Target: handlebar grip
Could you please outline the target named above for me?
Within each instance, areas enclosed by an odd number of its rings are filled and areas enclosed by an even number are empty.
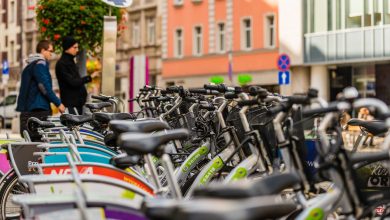
[[[333,105],[335,106],[331,106],[324,108],[313,109],[307,110],[302,111],[302,113],[303,117],[308,117],[318,114],[326,114],[324,113],[334,112],[339,110],[337,106],[338,105]]]
[[[312,88],[310,88],[308,92],[308,97],[313,98],[318,98],[318,93],[320,92],[316,89]]]
[[[191,93],[202,94],[207,94],[208,92],[206,89],[202,88],[194,88],[193,89],[189,89],[187,90]]]
[[[220,86],[218,85],[213,85],[205,84],[204,87],[204,89],[212,90],[216,90],[219,91],[220,90]]]
[[[190,97],[185,97],[183,100],[187,102],[196,103],[198,100],[196,98]]]
[[[285,110],[287,106],[287,104],[285,103],[278,103],[278,104],[268,109],[268,114],[273,115],[274,115]]]
[[[238,95],[234,93],[227,93],[227,95],[226,93],[224,97],[227,99],[234,99],[238,98]]]
[[[101,101],[105,101],[103,102],[108,101],[109,101],[110,97],[98,95],[92,95],[91,98],[96,99]]]
[[[240,106],[250,106],[259,104],[259,103],[257,99],[253,99],[251,100],[247,100],[239,101],[236,103]]]
[[[138,98],[132,98],[134,99],[129,99],[128,102],[133,102],[138,100]]]
[[[310,101],[308,96],[296,95],[288,97],[289,102],[292,104],[306,104]]]
[[[217,108],[215,106],[209,105],[201,105],[200,104],[199,109],[204,109],[209,111],[213,111]]]
[[[167,96],[165,96],[161,97],[157,98],[157,100],[160,102],[164,102],[172,100],[171,99],[171,98]]]
[[[176,86],[171,86],[169,87],[165,90],[172,92],[178,93],[179,92],[179,88]]]

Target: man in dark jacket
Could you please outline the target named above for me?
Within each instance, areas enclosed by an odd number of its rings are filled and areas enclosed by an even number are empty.
[[[62,42],[63,52],[61,57],[57,63],[55,69],[58,82],[60,90],[60,96],[63,103],[68,109],[70,114],[76,114],[75,109],[77,109],[78,114],[82,114],[83,110],[83,105],[85,104],[87,97],[87,91],[84,84],[92,81],[91,76],[80,77],[77,66],[74,59],[78,52],[78,44],[74,38],[70,37],[64,37]]]
[[[21,112],[20,119],[20,133],[27,129],[26,124],[28,119],[31,117],[36,117],[42,120],[46,120],[47,116],[51,115],[51,111],[50,102],[56,105],[61,113],[65,111],[65,108],[61,101],[52,90],[52,81],[49,69],[48,61],[51,57],[53,50],[52,42],[46,40],[42,40],[37,44],[36,51],[37,53],[29,56],[27,60],[28,65],[23,70],[21,78],[21,84],[18,98],[16,111]],[[30,136],[33,141],[40,141],[40,136],[36,133],[29,132]]]

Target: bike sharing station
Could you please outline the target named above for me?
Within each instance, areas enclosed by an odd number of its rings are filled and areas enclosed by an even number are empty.
[[[390,137],[387,133],[390,126],[390,109],[383,101],[373,98],[359,98],[357,89],[350,87],[344,89],[339,100],[328,102],[321,98],[317,89],[309,89],[303,93],[288,96],[272,93],[259,86],[232,86],[221,83],[205,84],[199,88],[186,88],[174,85],[164,88],[147,85],[147,60],[144,56],[131,60],[130,86],[130,112],[121,111],[118,107],[120,100],[114,96],[115,68],[116,20],[107,15],[104,26],[103,67],[103,94],[92,96],[94,101],[85,105],[92,114],[80,115],[65,114],[50,117],[45,121],[31,117],[27,124],[28,130],[40,134],[41,142],[32,142],[28,131],[23,131],[23,140],[7,140],[1,145],[0,158],[0,219],[69,219],[82,220],[109,219],[122,220],[171,219],[175,220],[190,219],[243,220],[261,219],[306,220],[339,219],[372,219],[390,216],[388,192],[388,173],[385,166],[369,169],[370,178],[368,188],[362,188],[358,170],[382,160],[390,161]],[[384,136],[383,147],[378,152],[366,152],[359,142],[352,150],[343,144],[340,120],[343,113],[366,107],[375,112],[376,121],[349,120],[346,124],[360,126],[364,135]],[[278,81],[281,87],[291,85],[290,60],[288,54],[281,54],[277,60],[278,72]],[[128,7],[132,1],[118,0],[103,0],[113,7]],[[314,119],[316,123],[309,137],[302,125],[304,121]],[[249,77],[243,77],[240,82],[250,82]]]

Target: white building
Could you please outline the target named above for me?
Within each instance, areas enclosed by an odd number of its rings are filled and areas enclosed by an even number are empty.
[[[305,89],[312,87],[320,89],[321,96],[333,100],[342,89],[347,86],[355,86],[362,97],[375,96],[390,104],[390,94],[388,86],[390,82],[390,76],[387,72],[390,68],[390,0],[291,0],[289,1],[279,1],[280,31],[280,50],[290,55],[292,63],[292,87]],[[301,87],[293,86],[300,83]]]

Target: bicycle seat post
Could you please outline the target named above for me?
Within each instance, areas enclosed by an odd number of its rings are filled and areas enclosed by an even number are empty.
[[[172,193],[174,198],[180,200],[183,198],[180,188],[177,181],[176,180],[174,173],[173,165],[170,156],[166,153],[164,153],[161,158],[161,161],[163,166],[166,171],[166,172],[168,183],[171,189],[171,193]]]

